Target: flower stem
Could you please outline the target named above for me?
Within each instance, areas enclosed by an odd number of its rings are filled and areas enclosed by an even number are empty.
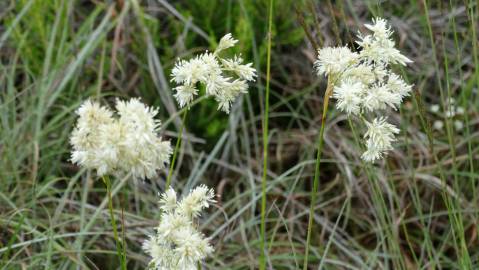
[[[126,252],[124,255],[125,249],[123,248],[123,244],[120,239],[118,235],[116,222],[113,211],[113,206],[111,192],[111,182],[109,176],[103,176],[102,179],[105,184],[107,191],[108,201],[109,211],[111,219],[111,223],[116,244],[117,254],[120,259],[121,264],[121,268],[122,270],[126,270],[127,269],[126,264]]]
[[[308,223],[307,236],[305,248],[305,253],[303,267],[304,270],[307,270],[308,266],[308,259],[310,246],[311,236],[313,221],[314,207],[316,203],[317,193],[319,186],[320,160],[323,147],[325,123],[328,109],[329,101],[333,88],[331,77],[328,77],[328,82],[324,97],[323,111],[322,113],[320,133],[319,134],[317,148],[317,154],[316,161],[314,178],[313,183],[313,188],[311,194],[311,199],[309,213]]]
[[[261,185],[262,192],[261,205],[261,213],[260,236],[260,270],[265,270],[266,268],[265,244],[266,240],[265,232],[266,230],[265,222],[266,208],[266,188],[268,157],[268,133],[269,107],[270,77],[271,49],[272,27],[273,5],[273,0],[270,0],[269,7],[269,18],[268,33],[267,56],[266,81],[265,98],[265,107],[263,123],[263,171]]]
[[[185,124],[187,114],[188,110],[185,110],[183,113],[182,121],[175,147],[174,151],[167,178],[165,188],[165,192],[170,187],[172,174],[173,174],[174,168],[175,163],[179,149],[181,145],[182,140],[182,136]]]

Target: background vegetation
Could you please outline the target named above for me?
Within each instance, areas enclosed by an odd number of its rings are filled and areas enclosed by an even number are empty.
[[[216,103],[205,100],[194,106],[188,114],[184,139],[173,181],[174,187],[185,192],[200,182],[214,187],[218,194],[218,204],[201,222],[203,232],[213,237],[216,254],[205,263],[206,269],[254,269],[258,268],[262,159],[262,118],[266,65],[268,0],[123,0],[111,1],[89,0],[5,0],[0,2],[0,264],[3,269],[117,269],[118,264],[102,182],[89,172],[81,170],[69,162],[69,135],[75,120],[74,110],[89,96],[110,104],[117,97],[141,97],[145,103],[160,107],[164,136],[175,142],[181,119],[171,93],[170,71],[177,57],[189,57],[201,50],[214,48],[216,40],[230,31],[240,42],[237,51],[260,72],[258,80],[234,107],[230,115],[216,111]],[[319,130],[325,79],[316,77],[312,68],[315,50],[304,29],[319,46],[353,44],[356,32],[375,15],[387,18],[396,32],[394,36],[401,51],[415,62],[401,72],[414,87],[414,93],[400,109],[389,116],[402,130],[395,148],[385,160],[373,166],[362,163],[354,123],[333,109],[327,122],[309,268],[340,269],[479,269],[479,195],[479,59],[478,54],[479,2],[471,0],[426,1],[276,0],[273,11],[268,189],[266,229],[267,237],[267,264],[269,269],[298,269],[302,266],[311,186],[314,171],[315,141]],[[141,243],[158,222],[158,193],[163,190],[165,173],[158,178],[138,182],[114,180],[114,189],[117,220],[121,220],[127,245],[128,269],[144,269],[149,260],[141,249]],[[454,105],[465,111],[448,118],[448,112]],[[438,103],[439,111],[430,109]]]

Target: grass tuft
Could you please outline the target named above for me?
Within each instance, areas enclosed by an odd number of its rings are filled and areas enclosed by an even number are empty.
[[[140,247],[147,234],[151,234],[160,216],[157,194],[173,181],[176,189],[185,193],[200,183],[216,188],[218,204],[199,220],[202,232],[211,237],[216,251],[201,267],[209,269],[479,269],[479,195],[479,45],[478,41],[479,4],[472,0],[351,1],[269,0],[247,1],[222,0],[138,1],[44,1],[0,1],[0,269],[120,269],[146,269],[149,259]],[[402,52],[414,61],[410,68],[396,71],[414,85],[414,92],[397,111],[386,112],[393,123],[400,123],[401,131],[390,155],[378,164],[366,165],[361,161],[361,128],[330,105],[326,121],[322,121],[325,81],[314,74],[312,69],[317,47],[340,44],[352,47],[356,30],[374,16],[382,16],[391,22],[396,43]],[[134,182],[127,179],[112,179],[111,195],[118,211],[113,211],[118,231],[116,237],[112,231],[111,215],[104,184],[94,175],[71,164],[69,136],[76,119],[74,112],[87,97],[93,97],[110,106],[116,98],[141,97],[146,104],[160,107],[161,135],[177,143],[176,157],[168,174],[163,172],[157,178]],[[169,75],[178,57],[188,58],[198,52],[215,47],[214,41],[230,31],[241,42],[237,52],[258,70],[258,79],[232,108],[230,116],[216,112],[216,101],[199,98],[188,112],[177,109],[172,93]],[[446,111],[454,106],[463,108],[463,112],[449,117]],[[120,256],[116,253],[117,241],[121,241]],[[319,152],[318,136],[324,138]]]

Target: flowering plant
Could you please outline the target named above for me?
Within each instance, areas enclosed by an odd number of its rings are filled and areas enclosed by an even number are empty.
[[[412,86],[408,84],[398,75],[392,72],[388,65],[393,64],[406,65],[412,61],[400,53],[394,46],[394,42],[391,38],[393,32],[387,24],[386,20],[377,17],[372,24],[365,24],[366,28],[372,31],[372,34],[365,35],[359,34],[359,40],[355,42],[362,48],[359,52],[353,52],[347,47],[328,47],[318,50],[318,60],[314,63],[318,75],[328,75],[328,87],[337,101],[336,107],[349,115],[356,115],[364,122],[368,130],[364,136],[367,149],[362,155],[362,159],[369,162],[382,158],[388,150],[392,150],[392,144],[395,140],[394,135],[400,132],[394,125],[387,123],[387,118],[376,116],[372,121],[368,121],[366,117],[370,115],[377,115],[388,107],[395,109],[401,104],[404,98],[410,94]]]
[[[181,108],[182,107],[189,105],[198,93],[198,84],[203,84],[206,88],[206,95],[214,97],[219,104],[218,109],[229,113],[232,102],[242,93],[247,93],[248,86],[246,82],[255,80],[256,74],[256,70],[251,67],[253,63],[244,64],[241,56],[236,55],[232,58],[226,58],[220,57],[220,53],[229,48],[233,47],[238,41],[233,38],[231,34],[226,34],[220,41],[215,51],[212,53],[208,51],[189,60],[179,60],[176,64],[172,71],[172,81],[179,85],[173,89],[177,92],[174,95]]]
[[[208,208],[211,203],[214,203],[214,191],[203,185],[201,185],[192,190],[187,196],[180,201],[177,201],[177,196],[175,191],[171,188],[161,195],[160,206],[162,213],[160,222],[156,230],[156,234],[151,236],[143,244],[143,249],[149,254],[152,259],[150,265],[154,269],[158,270],[162,269],[181,270],[196,270],[199,262],[204,259],[213,252],[213,248],[210,244],[208,239],[195,227],[193,219],[199,217],[203,209]]]
[[[95,169],[98,175],[102,176],[107,174],[124,175],[128,173],[137,178],[150,178],[156,175],[156,171],[165,167],[172,152],[169,141],[163,141],[157,134],[161,122],[154,119],[159,110],[143,105],[139,99],[134,98],[127,101],[116,100],[116,109],[119,117],[115,118],[113,112],[97,103],[90,100],[85,101],[77,111],[79,118],[75,128],[72,133],[70,141],[73,147],[71,158],[72,162],[76,163],[86,168]]]

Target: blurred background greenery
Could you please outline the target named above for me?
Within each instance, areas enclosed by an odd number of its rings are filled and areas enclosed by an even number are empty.
[[[171,92],[170,72],[177,58],[189,58],[201,51],[214,48],[218,39],[230,32],[240,41],[235,50],[259,71],[258,79],[235,105],[230,115],[218,112],[214,100],[204,100],[193,107],[186,121],[186,133],[173,180],[175,188],[186,191],[201,182],[214,187],[219,195],[217,207],[202,218],[202,230],[213,238],[216,254],[205,263],[205,269],[256,269],[259,243],[259,202],[262,156],[261,116],[263,112],[267,40],[268,0],[115,0],[2,0],[0,5],[0,266],[4,269],[118,269],[118,263],[107,210],[99,208],[105,196],[105,189],[95,176],[69,163],[69,138],[75,119],[75,110],[84,99],[93,98],[110,105],[115,98],[140,97],[146,104],[161,107],[162,135],[175,143],[181,121]],[[353,39],[375,15],[389,19],[399,49],[415,63],[398,71],[415,85],[413,94],[398,111],[387,112],[391,120],[402,128],[395,150],[381,163],[367,167],[360,159],[361,150],[345,116],[332,109],[328,119],[310,263],[311,270],[321,266],[326,269],[479,269],[479,204],[477,190],[479,175],[479,62],[478,57],[479,1],[467,0],[429,1],[275,0],[273,9],[271,94],[268,185],[267,252],[269,269],[297,269],[301,267],[315,154],[315,139],[319,130],[325,79],[315,76],[312,65],[316,56],[314,46],[355,45]],[[118,190],[115,199],[116,213],[124,225],[129,269],[145,269],[149,259],[141,250],[142,242],[158,222],[157,194],[164,189],[165,172],[156,179],[129,182]]]

